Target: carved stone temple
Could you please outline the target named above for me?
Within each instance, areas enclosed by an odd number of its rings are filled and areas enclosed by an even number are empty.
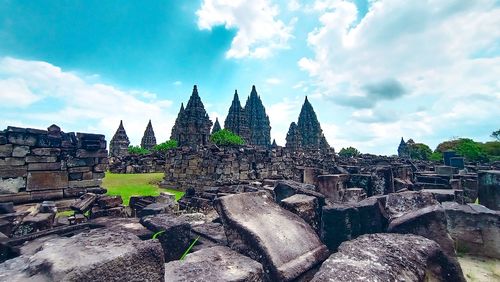
[[[110,156],[113,157],[118,157],[128,155],[128,148],[130,144],[130,142],[126,132],[124,128],[122,120],[121,120],[118,128],[116,132],[112,138],[110,142]]]
[[[157,145],[157,144],[154,131],[152,125],[151,120],[149,120],[149,121],[143,136],[141,140],[141,147],[145,149],[150,150],[155,146]]]
[[[182,105],[172,130],[170,139],[177,140],[180,147],[181,146],[186,146],[207,145],[209,141],[210,132],[213,122],[210,120],[198,93],[197,86],[194,85],[192,94],[185,108]]]
[[[247,144],[249,143],[250,139],[250,130],[248,126],[248,118],[245,112],[240,103],[237,91],[235,89],[234,97],[227,116],[224,122],[224,128],[238,135],[244,139]]]
[[[294,149],[304,148],[305,149],[326,149],[331,148],[326,140],[315,112],[307,97],[306,97],[299,116],[297,125],[293,121],[290,127],[286,139],[286,147]]]
[[[401,158],[410,158],[410,150],[408,145],[404,140],[402,136],[401,139],[400,143],[398,147],[398,156]]]
[[[221,128],[220,124],[218,120],[218,118],[216,118],[216,120],[212,129],[212,132],[211,133],[213,134],[221,130]]]
[[[249,145],[266,146],[271,146],[271,141],[270,132],[271,128],[269,118],[266,113],[265,108],[260,97],[257,93],[255,86],[252,86],[252,89],[250,95],[247,100],[245,105],[244,112],[246,114],[248,121],[248,127],[250,131],[250,135],[248,143]]]

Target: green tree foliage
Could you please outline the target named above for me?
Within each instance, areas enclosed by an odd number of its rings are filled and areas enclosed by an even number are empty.
[[[442,153],[447,150],[451,150],[455,151],[470,161],[478,161],[485,162],[489,160],[489,154],[485,151],[485,144],[478,142],[468,138],[461,138],[457,139],[443,142],[437,146],[435,152]],[[487,148],[488,146],[488,150],[494,150],[495,146],[490,144],[486,145]]]
[[[153,149],[154,151],[165,152],[171,149],[177,148],[178,146],[178,142],[175,140],[168,140],[168,141],[155,145]]]
[[[440,152],[433,152],[430,157],[429,160],[436,161],[442,161],[443,159],[443,154]]]
[[[142,155],[151,153],[150,152],[150,151],[139,146],[129,146],[128,148],[128,152],[131,154]]]
[[[348,147],[346,148],[342,148],[339,152],[339,156],[346,157],[355,157],[360,155],[361,153],[356,148],[352,147]]]
[[[498,141],[500,141],[500,129],[498,130],[497,130],[493,132],[492,131],[491,137],[497,140]]]
[[[421,143],[412,143],[414,144],[409,144],[409,148],[410,154],[411,159],[422,160],[427,160],[431,159],[432,151],[428,145]]]
[[[210,136],[210,141],[219,146],[227,146],[242,145],[244,144],[244,140],[238,135],[226,129],[223,129],[216,132]]]

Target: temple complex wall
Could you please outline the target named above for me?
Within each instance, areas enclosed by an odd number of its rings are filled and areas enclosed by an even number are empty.
[[[21,203],[77,197],[86,192],[102,192],[101,184],[108,161],[105,136],[96,134],[80,133],[63,133],[57,125],[52,125],[47,130],[42,130],[26,128],[10,127],[0,132],[0,202],[8,202]]]
[[[205,187],[245,183],[267,179],[290,179],[302,182],[305,168],[314,167],[322,173],[336,173],[334,152],[304,151],[297,152],[281,147],[267,149],[256,147],[234,147],[218,148],[214,146],[195,149],[187,146],[166,152],[165,167],[165,175],[162,186],[179,189],[193,188],[198,189]]]

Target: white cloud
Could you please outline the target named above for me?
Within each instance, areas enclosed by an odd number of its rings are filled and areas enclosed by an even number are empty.
[[[359,21],[356,5],[347,1],[332,0],[328,1],[316,1],[314,8],[319,15],[320,25],[309,33],[307,41],[315,56],[301,58],[298,64],[301,69],[305,70],[318,86],[316,90],[322,98],[355,109],[347,123],[348,127],[343,132],[335,131],[326,137],[334,146],[338,140],[349,141],[349,136],[362,135],[362,139],[357,145],[373,152],[389,153],[388,144],[402,136],[412,137],[418,136],[431,142],[443,135],[443,131],[484,135],[476,127],[484,131],[486,126],[494,126],[492,120],[499,120],[498,104],[500,92],[500,50],[493,50],[500,40],[500,7],[492,0],[468,1],[411,1],[385,0],[373,1],[367,14]],[[420,105],[427,105],[424,112],[413,109]]]
[[[287,6],[288,10],[293,12],[299,10],[301,7],[301,5],[298,0],[289,0]]]
[[[226,53],[226,57],[231,58],[241,58],[245,57],[266,58],[270,56],[273,50],[278,49],[288,48],[287,42],[292,36],[291,32],[296,19],[294,19],[287,25],[277,18],[279,14],[278,6],[274,5],[268,0],[256,0],[252,1],[240,0],[203,0],[201,7],[195,12],[198,17],[198,27],[201,29],[211,30],[214,26],[224,25],[226,29],[237,29],[237,33],[232,42],[230,50]]]
[[[172,83],[173,85],[178,86],[182,85],[182,81],[176,81]]]
[[[0,98],[4,101],[15,103],[19,106],[28,106],[36,101],[41,102],[45,99],[50,99],[52,112],[39,112],[35,109],[29,107],[16,112],[18,117],[16,124],[7,124],[7,118],[0,120],[0,126],[31,124],[35,124],[40,128],[44,128],[53,123],[62,125],[64,131],[90,131],[105,134],[109,142],[117,127],[120,120],[124,120],[124,126],[133,144],[139,144],[143,133],[149,119],[151,118],[158,142],[169,138],[170,131],[174,118],[170,113],[171,101],[157,99],[156,94],[144,91],[125,91],[112,86],[98,83],[90,83],[73,73],[62,70],[58,67],[45,62],[21,60],[7,57],[0,59]],[[9,112],[4,112],[7,117]]]
[[[277,85],[282,83],[282,80],[278,78],[273,77],[271,78],[266,79],[266,83],[272,85]]]

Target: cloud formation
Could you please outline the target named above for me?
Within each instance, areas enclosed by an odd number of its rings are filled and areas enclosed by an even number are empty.
[[[63,129],[74,131],[86,131],[104,133],[109,141],[117,127],[120,119],[124,120],[125,127],[132,142],[138,144],[149,119],[151,118],[159,141],[167,140],[174,117],[168,112],[173,102],[166,100],[158,100],[156,94],[144,91],[125,91],[109,85],[98,83],[90,83],[76,74],[64,70],[47,62],[22,60],[8,57],[0,58],[0,98],[2,102],[0,108],[4,106],[3,114],[6,118],[0,121],[0,126],[17,125],[22,126],[44,122],[47,126],[53,123],[62,125]],[[42,110],[37,110],[36,105],[44,106],[44,102],[50,104],[50,111]],[[23,110],[23,114],[19,115],[16,108],[21,108],[31,106],[29,110]]]
[[[223,25],[228,29],[237,29],[237,33],[232,42],[231,47],[226,54],[226,58],[242,58],[246,57],[261,58],[268,58],[275,49],[282,49],[288,47],[288,41],[292,36],[292,31],[295,20],[287,25],[277,18],[279,14],[279,9],[277,5],[272,5],[271,1],[267,0],[255,0],[251,1],[239,0],[203,0],[201,7],[196,12],[198,19],[198,27],[203,30],[210,30],[215,26]]]

